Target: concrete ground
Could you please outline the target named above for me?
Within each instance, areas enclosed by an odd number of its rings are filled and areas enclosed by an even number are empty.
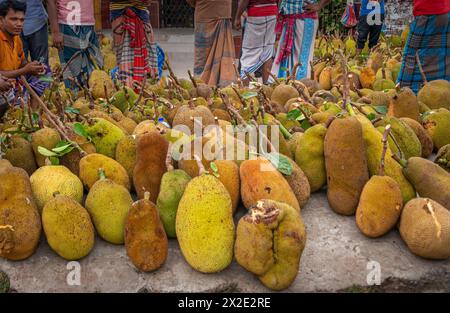
[[[417,291],[450,292],[450,261],[431,261],[422,259],[411,254],[396,230],[379,239],[368,239],[357,230],[354,217],[344,217],[336,214],[329,208],[325,192],[314,194],[302,213],[307,231],[307,244],[302,256],[299,274],[287,292],[350,292]],[[68,280],[73,281],[73,265],[59,257],[51,250],[43,239],[36,253],[27,260],[19,262],[10,262],[0,259],[0,269],[9,275],[12,289],[18,292],[221,292],[269,292],[254,276],[247,272],[234,261],[228,269],[220,273],[212,274],[203,274],[195,271],[186,263],[175,240],[170,241],[168,257],[163,267],[152,273],[143,273],[136,270],[127,257],[124,247],[111,245],[98,238],[95,247],[89,256],[80,261],[80,285],[69,285]],[[167,52],[177,75],[184,77],[193,64],[193,39],[192,30],[168,30],[155,32],[156,39]],[[380,282],[382,286],[368,286],[368,282]],[[242,208],[236,217],[236,221],[245,213]]]

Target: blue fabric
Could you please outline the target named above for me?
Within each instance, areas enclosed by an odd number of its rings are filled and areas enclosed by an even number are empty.
[[[304,12],[303,7],[308,4],[317,3],[317,0],[282,0],[282,1],[279,8],[279,12],[286,15],[289,14],[300,14]]]
[[[360,12],[360,16],[366,16],[370,14],[371,13],[377,14],[377,13],[381,14],[385,14],[385,5],[384,0],[379,1],[380,7],[381,12],[378,11],[378,6],[371,1],[369,0],[362,0],[361,5]]]
[[[450,81],[450,40],[448,40],[450,33],[450,12],[446,14],[436,15],[425,15],[416,17],[410,27],[410,33],[404,51],[402,65],[397,82],[403,87],[410,87],[416,94],[424,84],[416,59],[416,53],[418,52],[421,65],[428,81],[443,79]]]
[[[22,36],[23,47],[24,53],[26,59],[31,58],[31,61],[41,61],[44,63],[48,64],[48,55],[49,51],[48,46],[48,28],[46,24],[40,28],[41,29],[28,36]]]

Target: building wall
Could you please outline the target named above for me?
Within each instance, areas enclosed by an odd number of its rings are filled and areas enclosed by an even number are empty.
[[[413,0],[387,0],[386,3],[386,20],[385,22],[388,33],[401,33],[405,26],[410,24],[413,19]]]

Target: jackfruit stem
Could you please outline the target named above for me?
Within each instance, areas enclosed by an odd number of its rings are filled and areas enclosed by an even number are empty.
[[[247,106],[245,99],[241,96],[239,92],[235,86],[232,86],[233,91],[234,91],[242,105]]]
[[[199,168],[199,176],[205,174],[209,173],[205,168],[200,158],[196,155],[194,155],[194,159],[196,160],[197,164],[197,165]]]
[[[188,75],[194,87],[194,88],[198,88],[198,85],[190,70],[188,70]]]
[[[403,159],[396,154],[394,154],[393,153],[392,158],[396,161],[404,168],[408,167],[407,166],[407,160]]]
[[[348,71],[347,59],[341,49],[340,48],[338,52],[342,62],[343,76],[343,84],[344,82],[343,91],[343,97],[344,101],[342,105],[343,106],[341,107],[345,109],[347,104],[349,101],[349,90]]]
[[[294,81],[292,84],[294,87],[304,99],[305,100],[308,102],[311,102],[311,99],[305,91],[305,89],[307,89],[306,85],[299,81]]]
[[[103,168],[99,168],[98,172],[100,180],[102,180],[106,179],[106,175],[104,170]]]
[[[387,150],[388,141],[388,137],[391,130],[391,126],[389,123],[385,128],[385,129],[382,140],[383,146],[383,148],[381,156],[380,166],[378,175],[380,176],[384,176],[385,174],[385,158]]]
[[[353,109],[352,105],[349,103],[346,105],[346,108],[348,112],[350,115],[351,116],[356,116],[356,114],[354,110]]]
[[[303,109],[301,105],[298,105],[296,106],[308,121],[311,125],[316,125],[317,123],[311,118],[310,114],[309,114]],[[298,99],[302,100],[301,98]]]
[[[273,73],[269,72],[269,76],[273,79],[274,79],[276,85],[280,85],[280,81],[279,80]]]
[[[144,77],[142,83],[140,87],[141,87],[140,93],[138,98],[135,100],[134,105],[135,106],[141,101],[144,95],[147,79],[147,78],[144,74]]]
[[[336,118],[336,116],[333,116],[329,117],[325,124],[325,128],[329,128],[329,127]]]
[[[166,59],[165,64],[166,66],[169,71],[169,74],[170,76],[174,81],[177,85],[180,85],[178,80],[171,67],[169,62]]]
[[[239,86],[243,87],[243,83],[239,72],[237,68],[237,66],[234,60],[233,62],[233,66],[235,73],[236,77],[236,81],[237,81]]]

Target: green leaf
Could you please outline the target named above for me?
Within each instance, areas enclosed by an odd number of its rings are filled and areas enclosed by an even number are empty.
[[[58,153],[62,152],[67,149],[71,147],[72,146],[70,143],[59,147],[56,147],[52,149],[53,152]]]
[[[46,76],[44,75],[39,77],[39,81],[44,82],[51,83],[53,82],[53,78],[50,76]]]
[[[281,70],[285,72],[289,71],[288,70],[288,68],[284,67],[282,67]]]
[[[258,94],[255,92],[248,91],[246,92],[245,92],[241,95],[243,99],[247,100],[254,97],[257,97]]]
[[[49,157],[49,159],[51,163],[51,165],[60,165],[60,162],[58,157]]]
[[[377,113],[385,115],[387,114],[387,106],[373,106],[373,107]]]
[[[268,153],[264,154],[264,157],[266,157],[278,171],[285,175],[291,176],[290,175],[292,174],[293,170],[292,164],[290,162],[286,157],[280,154],[275,152],[270,152],[272,153]]]
[[[32,116],[31,114],[33,124],[38,124],[39,122],[39,114],[37,113],[32,113]]]
[[[367,117],[370,121],[374,121],[372,120],[376,119],[376,115],[373,113],[371,113],[367,115]]]
[[[213,172],[214,176],[216,176],[218,179],[220,176],[217,165],[215,162],[211,162],[210,165],[210,167]]]
[[[287,118],[290,120],[297,120],[297,118],[299,118],[302,114],[300,110],[298,109],[294,109],[290,111],[287,114]]]
[[[88,138],[89,138],[89,136],[86,131],[85,127],[80,123],[76,123],[73,125],[73,129],[75,133],[83,137]]]
[[[46,147],[38,146],[38,152],[42,155],[48,157],[54,157],[58,156],[58,154],[45,148]]]
[[[301,124],[302,129],[306,130],[305,131],[313,126],[311,124],[306,118]]]
[[[66,113],[73,114],[80,114],[80,110],[72,107],[66,107],[65,110]]]

